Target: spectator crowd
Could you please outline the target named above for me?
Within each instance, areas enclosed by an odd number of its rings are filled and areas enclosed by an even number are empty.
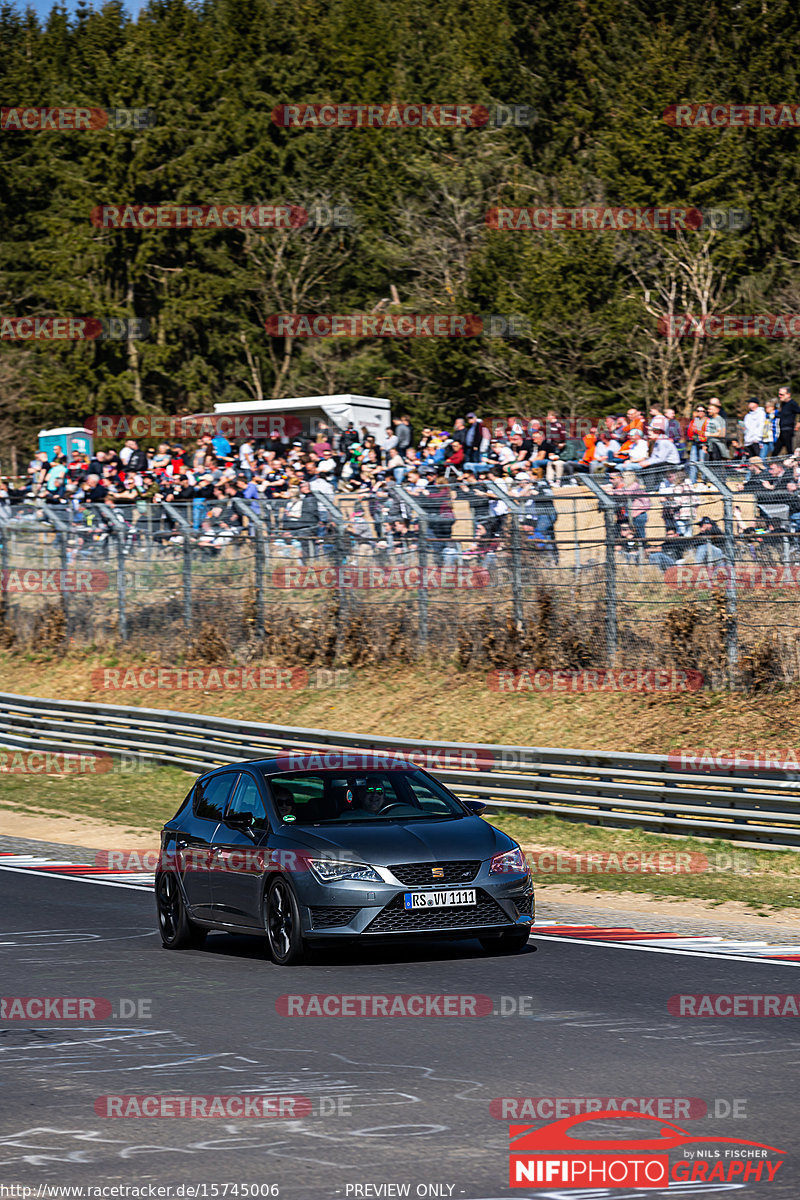
[[[689,421],[679,421],[673,408],[652,405],[647,419],[638,408],[588,424],[582,437],[569,436],[567,424],[551,409],[542,420],[485,421],[475,411],[455,420],[451,432],[426,426],[417,434],[407,414],[398,417],[384,437],[352,425],[337,430],[320,423],[312,437],[245,439],[234,446],[222,433],[206,434],[190,444],[142,445],[132,438],[119,450],[96,449],[92,456],[39,451],[30,462],[24,479],[0,481],[0,517],[22,502],[40,501],[69,510],[69,523],[90,529],[98,504],[132,530],[136,520],[125,513],[148,504],[180,507],[199,547],[216,552],[243,533],[242,503],[265,520],[276,541],[303,558],[314,555],[330,524],[336,495],[351,497],[349,527],[356,538],[384,553],[399,553],[417,536],[422,515],[436,560],[494,557],[512,500],[524,510],[523,528],[530,544],[558,560],[554,532],[558,515],[553,493],[587,475],[605,480],[616,503],[618,548],[622,556],[643,560],[648,516],[654,504],[660,504],[666,537],[658,549],[649,548],[649,561],[665,570],[693,550],[697,563],[722,557],[723,533],[715,522],[697,521],[698,493],[707,489],[699,465],[725,462],[740,478],[742,490],[752,493],[761,515],[776,505],[786,511],[772,519],[800,533],[799,463],[793,452],[800,409],[785,386],[773,401],[751,400],[741,421],[726,413],[717,398],[696,406]],[[455,551],[450,544],[458,497],[466,501],[471,520],[471,539]],[[160,536],[168,541],[182,538],[171,515]],[[736,532],[745,538],[750,531],[739,510]],[[783,454],[784,462],[765,462]],[[403,484],[402,494],[389,484]]]

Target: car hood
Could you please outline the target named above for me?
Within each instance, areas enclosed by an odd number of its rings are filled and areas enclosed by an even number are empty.
[[[286,845],[328,852],[343,850],[363,861],[382,866],[406,862],[442,861],[465,859],[482,860],[514,848],[516,844],[511,838],[488,824],[478,816],[450,820],[424,819],[420,821],[374,823],[370,822],[314,827],[294,827],[290,835],[284,830]]]

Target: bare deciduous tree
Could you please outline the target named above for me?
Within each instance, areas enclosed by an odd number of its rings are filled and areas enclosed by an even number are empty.
[[[699,321],[730,311],[735,301],[726,297],[727,276],[715,265],[711,252],[714,239],[720,235],[712,231],[702,234],[678,229],[674,238],[644,244],[638,239],[630,244],[630,253],[626,255],[626,266],[638,289],[634,296],[652,321],[638,325],[636,354],[648,398],[673,407],[687,417],[702,393],[721,391],[733,380],[736,367],[746,358],[743,351],[734,351],[702,336],[681,336],[681,318],[689,314]],[[680,403],[675,402],[675,392],[680,395]]]

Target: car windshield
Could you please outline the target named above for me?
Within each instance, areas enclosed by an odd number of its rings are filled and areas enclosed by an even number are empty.
[[[275,806],[283,824],[336,824],[367,821],[382,822],[400,822],[465,817],[464,809],[445,789],[419,770],[406,771],[316,772],[297,772],[266,776]]]

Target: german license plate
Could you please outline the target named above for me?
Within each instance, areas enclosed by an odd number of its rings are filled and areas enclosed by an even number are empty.
[[[435,907],[472,906],[476,905],[476,889],[471,889],[422,892],[412,892],[404,894],[404,903],[405,909],[413,909]]]

